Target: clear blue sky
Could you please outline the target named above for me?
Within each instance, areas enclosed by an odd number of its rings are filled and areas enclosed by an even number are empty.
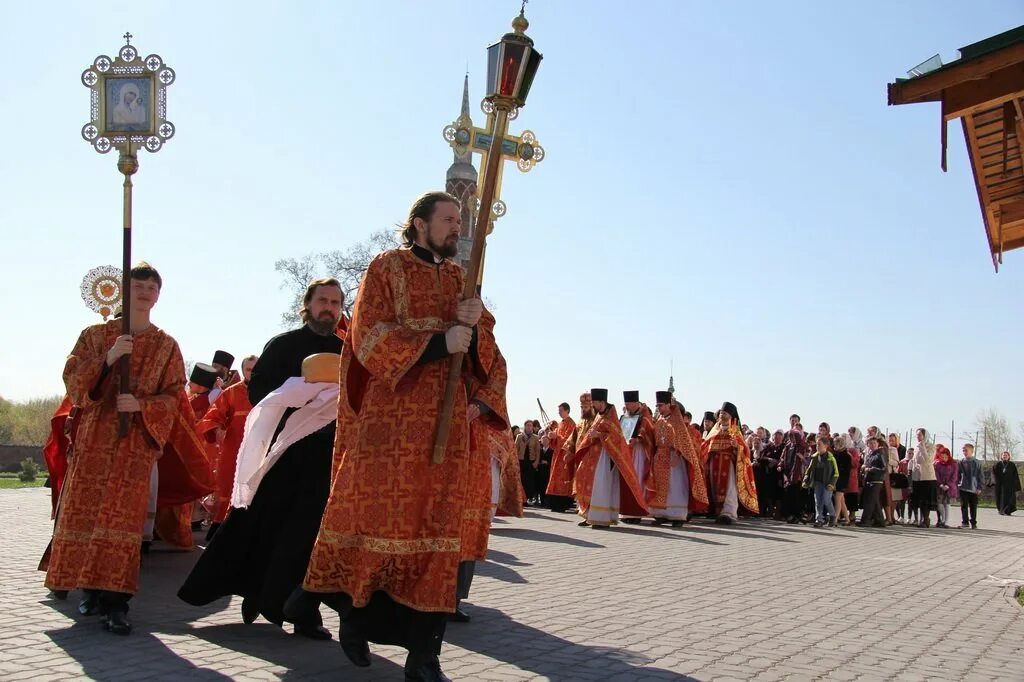
[[[646,400],[666,384],[672,360],[679,397],[696,413],[733,400],[750,425],[779,426],[794,409],[806,422],[948,431],[951,418],[967,429],[981,408],[996,406],[1014,422],[1024,419],[1020,363],[1024,253],[1008,253],[1002,273],[994,275],[959,124],[950,125],[950,173],[939,170],[939,106],[886,107],[886,83],[938,51],[948,62],[960,47],[1024,23],[1024,8],[1018,2],[579,2],[534,0],[529,6],[530,34],[545,57],[529,102],[512,130],[534,129],[549,156],[528,176],[507,168],[503,194],[510,207],[490,241],[485,293],[496,306],[499,339],[510,364],[509,399],[513,420],[534,416],[537,396],[549,411],[592,386],[641,390]],[[80,301],[78,284],[88,268],[120,262],[120,183],[114,154],[99,156],[78,135],[88,116],[88,94],[78,77],[98,53],[115,54],[129,29],[142,53],[158,52],[179,75],[169,92],[169,115],[178,133],[158,155],[142,154],[136,182],[135,255],[157,265],[166,282],[154,319],[178,339],[188,360],[207,360],[217,347],[242,355],[258,351],[278,327],[287,299],[272,265],[276,258],[344,247],[400,220],[417,193],[441,187],[452,156],[439,131],[458,114],[463,74],[468,64],[476,123],[487,45],[507,30],[518,1],[458,2],[148,3],[7,3],[0,24],[0,63],[4,64],[0,213],[3,243],[0,395],[17,400],[61,391],[61,367],[81,327],[99,320]]]

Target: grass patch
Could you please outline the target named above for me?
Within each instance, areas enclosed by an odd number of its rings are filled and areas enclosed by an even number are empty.
[[[1015,596],[1018,603],[1024,608],[1024,586],[1018,586],[1016,589]]]
[[[17,473],[0,473],[0,490],[5,489],[10,489],[33,488],[42,487],[46,480],[46,475],[36,476],[36,480],[29,482],[23,482],[19,480]]]

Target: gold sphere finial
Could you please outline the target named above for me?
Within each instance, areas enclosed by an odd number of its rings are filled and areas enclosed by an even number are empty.
[[[525,16],[525,12],[526,0],[523,1],[520,13],[512,22],[512,26],[516,34],[523,34],[529,28],[529,23]]]

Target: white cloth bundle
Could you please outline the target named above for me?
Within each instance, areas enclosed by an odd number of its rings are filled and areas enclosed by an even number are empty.
[[[287,448],[336,420],[339,384],[326,382],[308,383],[301,377],[291,377],[252,408],[246,420],[243,440],[239,450],[231,506],[244,509],[251,503],[261,481]],[[287,408],[299,408],[290,415],[276,441],[271,445],[271,439]]]

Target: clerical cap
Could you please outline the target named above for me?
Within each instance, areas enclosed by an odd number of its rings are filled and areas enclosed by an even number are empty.
[[[218,374],[216,370],[210,365],[203,363],[195,363],[191,372],[189,380],[191,382],[209,389],[213,389],[215,385]]]
[[[671,403],[672,397],[672,393],[668,391],[656,391],[656,404],[667,404]]]
[[[633,390],[629,391],[623,391],[623,401],[628,403],[629,402],[640,402],[640,394],[638,390]]]
[[[608,396],[608,390],[604,388],[592,388],[590,392],[593,401],[607,402]]]
[[[216,350],[212,362],[214,364],[219,364],[229,369],[231,368],[235,359],[233,355],[223,350]]]
[[[738,411],[735,405],[727,401],[723,403],[721,410],[726,412],[731,415],[734,422],[738,422],[739,420]]]
[[[714,413],[710,411],[706,411],[704,414],[703,419],[702,421],[713,420],[713,421],[717,419],[715,413]]]

